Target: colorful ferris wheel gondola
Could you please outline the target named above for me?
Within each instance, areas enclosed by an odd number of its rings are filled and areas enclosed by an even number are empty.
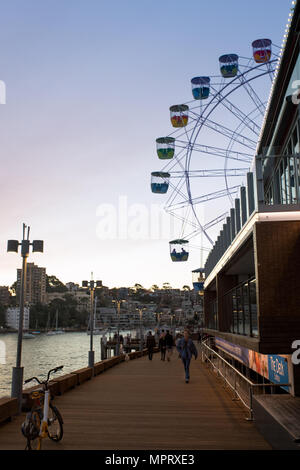
[[[210,89],[210,77],[205,76],[201,76],[199,77],[195,77],[191,79],[192,91],[193,96],[195,100],[201,100],[205,99],[209,97]]]
[[[151,189],[153,193],[163,194],[167,193],[169,185],[170,173],[164,172],[152,172],[151,175]]]
[[[173,127],[178,128],[184,127],[188,124],[189,112],[189,108],[186,104],[182,104],[180,105],[174,105],[169,108],[170,110],[170,116],[171,122]]]
[[[272,53],[272,41],[269,39],[258,39],[252,42],[253,53],[253,57],[256,63],[265,63],[270,61]]]
[[[239,58],[237,54],[226,54],[219,57],[220,69],[221,75],[225,78],[232,78],[236,76],[238,72],[238,60]]]
[[[189,252],[188,245],[189,244],[188,240],[180,239],[176,239],[169,242],[170,251],[170,255],[173,262],[180,262],[187,261],[189,256]]]
[[[159,159],[172,159],[174,155],[175,151],[175,138],[171,137],[161,137],[156,139],[156,143],[157,153]]]
[[[176,221],[182,222],[179,239],[170,241],[170,256],[173,262],[188,261],[190,251],[199,247],[186,241],[201,235],[201,256],[214,245],[210,230],[227,218],[229,208],[225,213],[225,206],[221,212],[214,199],[226,198],[226,203],[232,210],[234,199],[238,198],[241,184],[250,167],[256,149],[266,105],[266,79],[273,79],[276,68],[277,55],[271,52],[271,46],[275,48],[271,41],[266,39],[257,39],[252,42],[253,51],[248,58],[234,53],[222,54],[216,62],[220,71],[218,75],[196,76],[189,80],[194,101],[184,104],[178,104],[170,107],[170,116],[173,129],[169,136],[156,138],[156,149],[159,160],[164,160],[162,171],[171,173],[153,172],[151,178],[152,192],[161,194],[168,193],[165,209]],[[195,287],[202,288],[201,272],[195,272]],[[208,178],[215,178],[211,185]],[[206,207],[205,214],[202,208],[204,203]]]
[[[192,277],[193,287],[195,291],[199,292],[203,292],[204,286],[205,276],[205,272],[204,268],[199,268],[192,271]]]

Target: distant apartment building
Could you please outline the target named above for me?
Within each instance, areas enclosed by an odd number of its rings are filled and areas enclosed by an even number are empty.
[[[0,304],[3,305],[8,305],[10,300],[10,295],[9,288],[6,286],[0,286]]]
[[[25,302],[29,304],[46,303],[46,268],[39,267],[33,263],[28,263],[27,266],[26,285]],[[17,268],[17,297],[19,298],[20,291],[22,270]]]
[[[19,326],[19,317],[20,311],[19,307],[15,307],[13,308],[8,308],[6,312],[6,323],[9,328],[15,329],[17,330]],[[29,327],[30,311],[28,307],[25,307],[24,310],[23,327],[26,331]]]

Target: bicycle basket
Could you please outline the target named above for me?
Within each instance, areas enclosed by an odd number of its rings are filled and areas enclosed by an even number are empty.
[[[40,429],[40,416],[39,414],[36,410],[35,412],[29,412],[26,416],[26,418],[21,427],[22,432],[24,436],[28,439],[32,440],[36,439],[39,435]]]

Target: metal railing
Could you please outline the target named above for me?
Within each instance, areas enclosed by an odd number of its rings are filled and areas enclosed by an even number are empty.
[[[208,345],[206,340],[201,343],[201,358],[203,362],[210,364],[219,377],[223,378],[225,382],[234,392],[234,396],[233,400],[240,400],[243,405],[249,410],[249,417],[245,419],[252,421],[253,419],[253,399],[254,391],[261,390],[265,393],[265,388],[268,388],[272,394],[276,387],[290,387],[292,384],[254,383],[238,370],[223,357]],[[246,390],[242,387],[246,385]]]

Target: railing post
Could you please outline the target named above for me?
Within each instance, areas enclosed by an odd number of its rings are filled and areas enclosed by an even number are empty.
[[[250,415],[249,418],[246,418],[247,421],[253,421],[253,388],[251,384],[249,387],[249,398],[250,402],[249,407],[250,407],[249,412]]]
[[[233,399],[231,400],[236,401],[238,400],[238,396],[236,390],[236,377],[237,375],[234,371],[234,391],[235,395]]]

